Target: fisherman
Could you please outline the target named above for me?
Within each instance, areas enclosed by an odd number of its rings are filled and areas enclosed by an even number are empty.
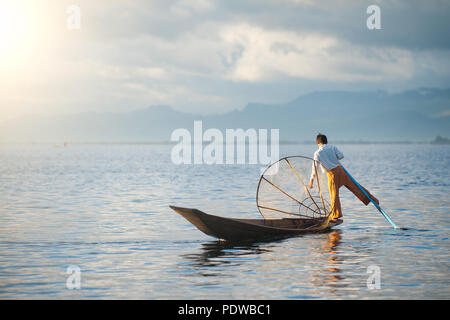
[[[323,134],[319,133],[316,138],[319,149],[314,154],[314,160],[321,164],[322,170],[327,173],[328,179],[328,184],[331,200],[331,221],[336,221],[343,216],[339,196],[339,188],[344,185],[357,197],[366,205],[370,204],[370,200],[364,193],[355,183],[345,171],[339,161],[344,158],[343,153],[335,146],[327,144],[327,137]],[[308,188],[313,189],[313,182],[316,175],[316,167],[313,162],[312,172]],[[362,187],[369,196],[379,205],[379,201],[374,196],[370,194],[368,190]]]

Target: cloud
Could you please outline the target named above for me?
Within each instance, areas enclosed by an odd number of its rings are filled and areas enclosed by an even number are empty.
[[[169,104],[178,110],[213,113],[242,108],[248,101],[275,102],[288,101],[305,92],[319,90],[359,90],[378,89],[401,90],[425,86],[445,87],[450,85],[450,41],[444,31],[450,27],[448,16],[450,4],[436,0],[425,3],[418,1],[373,1],[381,6],[382,30],[371,31],[366,28],[367,3],[344,0],[335,1],[282,0],[230,0],[224,1],[202,0],[157,1],[137,0],[112,0],[106,4],[84,0],[76,1],[81,9],[81,30],[69,32],[65,27],[65,6],[73,3],[68,1],[50,3],[36,11],[36,21],[45,21],[45,28],[36,26],[36,40],[27,52],[12,62],[3,61],[0,79],[3,91],[0,97],[0,109],[4,115],[39,112],[118,111],[158,104]]]
[[[435,118],[441,118],[450,117],[450,109],[448,110],[447,110],[437,113],[432,116]]]
[[[209,0],[179,0],[170,6],[170,12],[176,16],[189,17],[197,13],[204,13],[210,11],[214,6],[213,1]]]
[[[284,76],[320,80],[345,81],[365,81],[374,82],[389,79],[405,80],[411,78],[413,67],[411,54],[405,50],[393,48],[364,47],[355,45],[335,37],[318,33],[294,32],[287,30],[269,30],[256,26],[243,24],[227,26],[222,30],[223,41],[229,45],[226,59],[231,65],[228,76],[235,81],[249,81],[254,82],[261,81],[276,80]]]

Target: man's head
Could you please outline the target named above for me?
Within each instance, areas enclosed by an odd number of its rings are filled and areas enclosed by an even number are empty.
[[[318,145],[323,145],[327,144],[327,137],[323,134],[319,133],[316,138],[316,141]]]

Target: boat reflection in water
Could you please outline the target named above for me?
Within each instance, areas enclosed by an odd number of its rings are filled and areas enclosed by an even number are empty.
[[[240,258],[245,257],[262,254],[272,251],[262,245],[265,243],[257,242],[233,242],[218,240],[207,242],[202,244],[201,253],[181,255],[186,259],[190,260],[192,262],[190,265],[195,268],[200,270],[204,268],[210,269],[212,267],[221,267],[233,265],[240,265],[246,261]],[[213,275],[212,273],[207,275]]]
[[[338,250],[342,237],[342,230],[336,229],[328,232],[314,235],[308,235],[292,238],[273,241],[236,243],[225,241],[212,241],[201,244],[200,252],[182,255],[183,261],[180,265],[184,268],[190,268],[188,274],[193,277],[199,276],[195,282],[195,286],[232,286],[233,281],[238,281],[239,286],[246,285],[252,286],[252,281],[266,281],[269,288],[273,284],[273,290],[281,290],[286,291],[286,298],[324,297],[324,289],[328,294],[334,295],[336,288],[348,286],[339,267],[344,262]],[[299,291],[306,287],[310,288],[307,295],[298,295]],[[224,278],[231,279],[224,284]],[[204,277],[218,277],[215,279]]]

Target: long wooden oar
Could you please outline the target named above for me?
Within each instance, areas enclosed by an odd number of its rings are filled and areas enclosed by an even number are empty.
[[[396,229],[404,229],[399,227],[392,221],[392,220],[377,203],[373,200],[361,186],[350,174],[344,167],[342,167],[351,179],[369,199],[374,205],[378,210],[392,226]]]

